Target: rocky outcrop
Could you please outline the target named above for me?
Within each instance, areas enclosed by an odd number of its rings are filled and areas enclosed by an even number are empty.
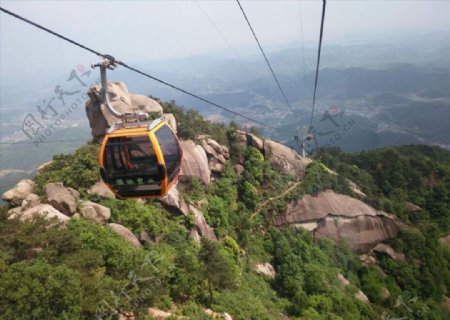
[[[58,182],[56,183],[49,183],[43,187],[44,189],[48,203],[50,203],[54,208],[67,215],[71,215],[75,213],[77,208],[77,203],[80,195],[78,191],[69,187],[65,188],[62,182]]]
[[[161,200],[164,206],[170,211],[171,211],[175,210],[177,214],[181,214],[187,216],[188,216],[189,212],[189,206],[180,195],[180,194],[177,187],[173,187],[169,192],[166,197],[162,198]]]
[[[147,311],[148,315],[155,319],[162,320],[162,319],[166,319],[172,316],[172,313],[164,311],[160,309],[151,307],[152,308],[148,308]]]
[[[207,309],[203,309],[203,310],[210,318],[215,319],[229,320],[233,320],[231,316],[227,313],[226,312],[220,313],[217,312],[212,310],[213,309],[205,308]]]
[[[191,205],[189,205],[189,209],[190,211],[193,215],[196,229],[201,237],[212,241],[216,241],[218,239],[217,238],[214,232],[213,228],[208,225],[201,211]]]
[[[210,171],[208,159],[205,151],[202,146],[196,144],[191,140],[187,140],[185,141],[180,141],[180,144],[183,151],[183,159],[181,165],[181,169],[179,177],[179,181],[182,182],[188,181],[192,179],[192,177],[196,177],[206,185],[208,185],[210,181],[211,169]]]
[[[289,203],[286,210],[277,222],[277,224],[296,223],[316,221],[330,215],[346,217],[369,216],[375,216],[378,214],[376,210],[359,200],[346,195],[336,193],[330,190],[329,190],[318,193],[317,195],[306,195],[301,199]]]
[[[96,195],[102,198],[106,198],[113,199],[115,198],[115,195],[102,180],[99,180],[92,186],[87,190],[87,193],[92,195]]]
[[[35,207],[40,204],[40,199],[38,195],[36,194],[31,193],[23,200],[21,206],[21,210],[24,211],[31,208]]]
[[[140,112],[149,113],[154,113],[159,115],[163,115],[163,110],[160,104],[156,101],[146,96],[139,94],[131,94],[130,92],[129,96],[130,100],[130,104],[131,110],[142,111]],[[126,92],[128,92],[127,89]]]
[[[270,263],[259,263],[254,266],[253,269],[257,274],[264,275],[268,277],[275,277],[275,271],[273,267]]]
[[[405,209],[409,212],[414,213],[422,210],[422,208],[410,202],[405,202],[404,205]]]
[[[148,97],[137,94],[130,94],[127,88],[123,82],[108,82],[108,95],[110,103],[114,109],[123,114],[137,112],[155,113],[159,115],[163,114],[162,108],[158,102]],[[86,113],[89,120],[92,135],[95,141],[100,141],[109,127],[110,127],[115,123],[120,122],[120,119],[109,113],[104,105],[101,93],[101,85],[97,84],[90,88],[88,92],[89,98],[86,103]]]
[[[380,243],[374,247],[373,250],[374,251],[378,253],[386,254],[394,260],[398,260],[403,261],[405,260],[405,258],[404,254],[400,253],[398,253],[391,247],[385,244],[381,243]]]
[[[191,229],[189,233],[189,236],[194,242],[199,243],[201,242],[201,237],[199,233],[195,227]]]
[[[199,139],[201,144],[207,155],[209,166],[212,173],[222,173],[225,168],[225,162],[229,159],[230,155],[229,150],[227,147],[220,144],[216,141],[212,139],[205,136],[200,136],[196,138]]]
[[[47,204],[40,204],[36,206],[23,211],[19,208],[14,208],[9,211],[9,219],[18,218],[23,221],[31,219],[34,215],[43,217],[49,220],[56,217],[59,221],[64,222],[68,221],[70,218],[59,211],[53,207]]]
[[[276,225],[283,225],[290,224],[297,226],[303,227],[313,232],[314,236],[320,238],[327,238],[335,240],[344,239],[349,243],[351,249],[356,252],[365,252],[370,250],[379,243],[393,238],[396,236],[400,228],[398,221],[393,217],[383,212],[378,211],[357,199],[328,190],[315,195],[306,195],[302,199],[293,201],[289,203],[286,210],[277,216],[275,221]]]
[[[251,133],[247,133],[246,138],[248,145],[256,148],[261,152],[265,151],[264,150],[264,140]]]
[[[21,205],[23,200],[29,196],[32,192],[34,188],[35,184],[32,180],[25,179],[18,182],[16,186],[11,189],[7,191],[2,195],[2,199],[10,204],[10,205],[15,206],[19,206]]]
[[[366,197],[367,196],[361,189],[357,184],[349,180],[347,180],[347,182],[351,191],[359,198],[362,199]]]
[[[376,244],[396,237],[400,227],[394,219],[383,216],[360,216],[353,218],[346,218],[329,216],[320,221],[317,228],[314,231],[315,237],[322,238],[326,238],[334,240],[345,239],[348,243],[352,251],[357,252],[366,252],[373,248]]]
[[[89,201],[82,201],[80,204],[80,215],[89,219],[90,219],[99,224],[106,224],[109,219],[111,215],[111,210],[108,208],[93,202]]]
[[[354,297],[359,300],[367,304],[370,302],[367,296],[360,290],[358,292],[354,294]]]
[[[350,285],[350,283],[343,275],[339,273],[337,277],[339,281],[344,287]]]
[[[134,247],[137,248],[141,248],[142,246],[139,240],[130,230],[123,226],[119,224],[114,223],[110,223],[109,226],[113,231],[119,235],[128,242]]]
[[[174,132],[177,133],[177,122],[175,116],[171,113],[164,113],[163,116],[163,118],[169,125]]]
[[[306,166],[312,161],[311,159],[302,157],[293,150],[279,143],[275,142],[271,140],[264,140],[264,151],[265,159],[267,159],[273,167],[286,174],[291,175],[300,179],[304,178]]]

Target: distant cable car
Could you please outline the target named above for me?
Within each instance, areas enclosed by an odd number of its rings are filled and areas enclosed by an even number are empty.
[[[100,149],[99,161],[100,173],[103,180],[118,197],[125,198],[147,198],[162,197],[166,195],[172,186],[176,183],[180,169],[182,157],[182,151],[178,139],[167,123],[161,119],[153,120],[148,126],[119,128],[112,127],[105,136]]]
[[[103,62],[92,67],[99,66],[101,71],[102,93],[104,103],[109,113],[123,120],[109,128],[102,142],[99,154],[99,168],[102,179],[119,198],[151,198],[164,197],[177,182],[182,160],[182,150],[176,135],[169,126],[167,122],[160,118],[149,122],[147,115],[137,112],[130,114],[121,114],[114,109],[109,102],[107,88],[106,69],[114,69],[116,62],[113,57],[109,57]]]

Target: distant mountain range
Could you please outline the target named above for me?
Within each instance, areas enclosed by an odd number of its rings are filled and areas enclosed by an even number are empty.
[[[445,148],[450,148],[450,61],[448,57],[450,41],[443,37],[420,42],[400,43],[382,43],[324,46],[322,60],[314,122],[315,139],[309,145],[310,149],[323,146],[337,146],[346,151],[356,151],[403,144],[437,144]],[[226,107],[274,126],[275,130],[260,130],[267,136],[294,148],[299,147],[293,137],[308,128],[311,111],[316,49],[292,47],[268,52],[268,56],[294,110],[294,114],[290,113],[260,54],[244,55],[239,58],[227,56],[200,56],[167,61],[136,63],[140,68],[164,80],[196,93]],[[27,138],[20,131],[25,116],[31,112],[38,117],[36,106],[53,97],[55,87],[67,79],[67,75],[45,81],[40,74],[40,86],[33,80],[22,79],[21,87],[4,81],[0,111],[0,129],[2,142],[17,141]],[[53,154],[73,150],[89,138],[89,131],[82,102],[53,138],[63,139],[80,139],[80,143],[52,144],[41,145],[38,150],[21,145],[1,145],[0,170],[20,169],[28,172],[51,158]],[[252,123],[174,90],[119,68],[108,73],[109,80],[125,82],[130,91],[158,97],[164,100],[175,100],[180,105],[198,110],[208,118],[218,121],[236,121],[244,126],[252,126]],[[89,76],[92,83],[98,76],[95,69]],[[79,86],[71,89],[84,91],[86,87]]]

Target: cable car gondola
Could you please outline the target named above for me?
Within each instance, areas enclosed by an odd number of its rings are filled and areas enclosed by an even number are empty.
[[[119,198],[147,198],[162,197],[166,195],[172,186],[176,183],[180,169],[182,156],[182,151],[176,136],[167,123],[160,118],[151,122],[148,126],[119,128],[115,126],[110,129],[103,140],[100,151],[99,160],[100,173],[103,180]]]
[[[176,135],[169,126],[162,118],[147,122],[148,115],[136,112],[132,114],[121,114],[114,109],[109,102],[107,88],[106,69],[113,69],[117,62],[113,57],[108,57],[105,61],[92,67],[99,66],[101,71],[102,93],[104,104],[109,113],[122,120],[109,128],[103,139],[99,154],[99,168],[102,179],[119,198],[153,198],[164,197],[176,183],[180,171],[182,156],[182,150]]]

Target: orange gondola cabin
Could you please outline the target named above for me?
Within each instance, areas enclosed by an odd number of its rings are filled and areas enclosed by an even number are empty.
[[[180,170],[182,155],[182,150],[176,135],[169,126],[167,122],[161,119],[155,119],[147,125],[138,124],[134,126],[118,124],[110,128],[104,138],[100,149],[99,162],[100,174],[103,180],[116,195],[121,198],[153,198],[164,197],[176,183]]]

